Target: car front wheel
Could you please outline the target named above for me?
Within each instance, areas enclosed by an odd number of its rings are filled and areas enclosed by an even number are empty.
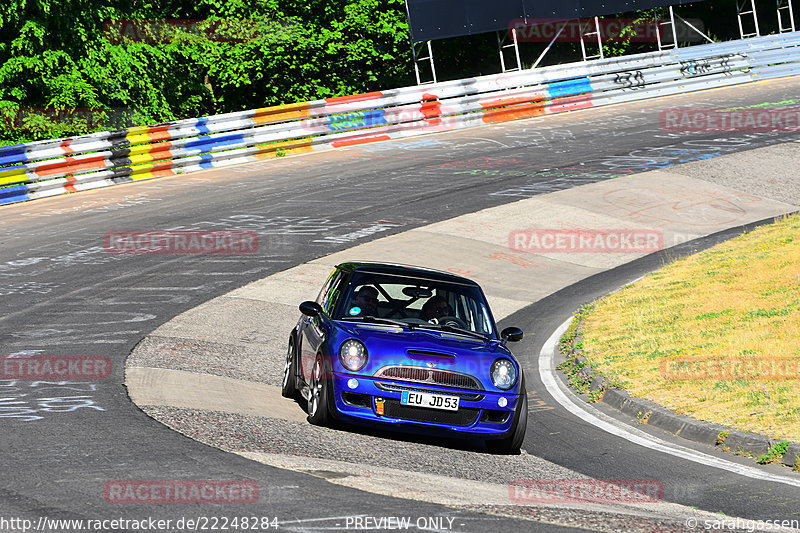
[[[317,355],[312,371],[309,384],[310,392],[308,403],[308,415],[307,419],[312,425],[325,426],[330,425],[333,420],[331,412],[333,398],[329,373],[326,369],[324,361],[321,355]]]
[[[288,345],[284,372],[282,386],[282,396],[288,398],[293,398],[296,393],[296,359],[294,345],[295,347],[294,339],[290,338]]]

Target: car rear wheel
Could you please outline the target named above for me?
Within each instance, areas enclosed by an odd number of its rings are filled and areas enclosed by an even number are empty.
[[[485,442],[488,450],[494,453],[505,454],[515,454],[519,453],[526,433],[528,408],[527,393],[524,378],[523,379],[521,389],[521,400],[516,411],[513,424],[511,428],[504,438],[493,440],[488,440]]]
[[[307,419],[312,425],[325,426],[329,425],[334,421],[331,412],[333,398],[330,379],[330,374],[327,370],[323,359],[321,355],[317,355],[312,371],[309,383],[310,392],[308,403],[308,415]]]
[[[284,372],[282,386],[282,396],[288,398],[293,398],[296,394],[296,359],[294,345],[294,339],[290,338],[288,345]]]

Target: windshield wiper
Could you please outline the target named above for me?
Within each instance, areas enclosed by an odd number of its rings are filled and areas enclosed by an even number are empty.
[[[416,328],[427,329],[431,329],[466,335],[486,341],[491,340],[489,336],[481,333],[476,332],[466,329],[444,324],[434,324],[430,323],[418,324],[413,324],[391,319],[379,317],[375,317],[371,316],[362,316],[344,317],[339,320],[346,321],[355,321],[368,323],[394,325],[412,330]]]
[[[340,320],[347,321],[357,321],[369,323],[393,325],[411,329],[415,329],[412,325],[405,322],[385,318],[370,316],[355,316],[353,317],[344,317]]]
[[[470,330],[444,324],[429,324],[420,325],[417,327],[423,328],[440,330],[455,333],[471,336],[482,340],[489,341],[490,339],[487,335]]]

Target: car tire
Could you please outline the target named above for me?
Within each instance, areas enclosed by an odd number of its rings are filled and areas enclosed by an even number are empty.
[[[297,386],[297,365],[295,349],[295,342],[293,337],[290,337],[287,352],[281,393],[283,397],[290,398],[295,398],[297,391],[296,384]]]
[[[331,411],[333,399],[330,372],[322,356],[318,354],[315,360],[311,374],[309,384],[308,414],[307,419],[311,424],[319,426],[329,426],[335,421]]]
[[[519,454],[525,436],[527,424],[528,407],[527,394],[524,377],[523,378],[521,389],[521,403],[516,411],[514,421],[511,428],[502,439],[498,439],[486,440],[485,443],[488,450],[494,453],[503,454]]]

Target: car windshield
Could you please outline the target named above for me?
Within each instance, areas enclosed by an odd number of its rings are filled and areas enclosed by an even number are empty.
[[[356,271],[351,278],[334,318],[338,320],[364,321],[442,330],[454,333],[471,334],[475,336],[496,338],[493,321],[483,294],[477,286],[452,282],[421,279],[411,276],[370,273]]]

